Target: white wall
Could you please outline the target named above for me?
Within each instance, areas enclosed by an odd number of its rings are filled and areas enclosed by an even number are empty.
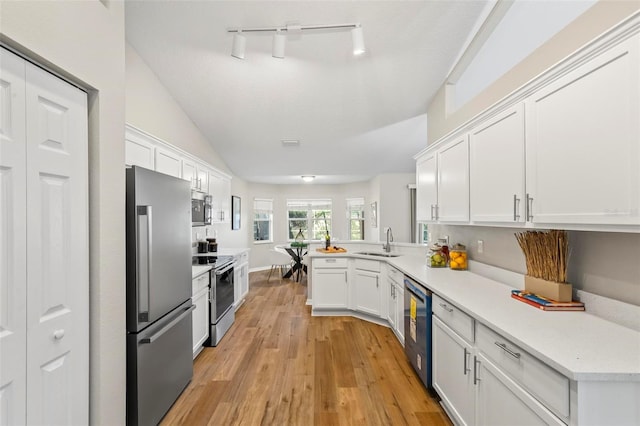
[[[190,153],[203,161],[232,176],[231,185],[231,195],[240,196],[242,205],[241,225],[240,230],[231,230],[230,224],[217,224],[206,227],[194,227],[192,241],[196,242],[196,232],[204,236],[217,236],[219,248],[239,248],[248,247],[251,235],[250,231],[249,212],[247,208],[247,183],[232,174],[224,161],[217,153],[214,148],[177,103],[156,75],[148,66],[131,45],[126,44],[126,119],[128,123]]]
[[[379,214],[378,241],[386,241],[386,237],[385,228],[391,227],[395,242],[410,242],[411,238],[410,191],[407,185],[415,183],[415,173],[411,174],[401,173],[403,174],[385,174],[380,176],[380,191]]]
[[[592,7],[460,109],[450,114],[446,112],[443,86],[428,108],[428,118],[429,144],[434,142],[487,108],[540,73],[619,22],[640,10],[640,2],[600,0]],[[640,306],[640,235],[602,232],[569,232],[571,251],[569,263],[569,279],[576,288]],[[521,273],[525,272],[524,258],[513,234],[521,230],[509,228],[429,225],[431,238],[447,235],[451,237],[451,243],[460,242],[467,245],[472,259]],[[483,240],[485,246],[483,255],[477,252],[477,240]]]
[[[89,90],[89,161],[90,303],[90,424],[120,425],[125,423],[125,218],[123,213],[125,201],[124,152],[124,80],[124,3],[113,1],[104,3],[99,1],[15,2],[3,1],[0,5],[0,40]]]

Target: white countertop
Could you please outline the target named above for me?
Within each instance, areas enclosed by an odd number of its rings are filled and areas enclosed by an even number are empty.
[[[194,279],[199,276],[212,269],[212,265],[192,265],[192,279]]]
[[[447,268],[427,268],[424,256],[404,255],[392,258],[373,256],[366,257],[388,262],[432,291],[521,347],[572,380],[581,381],[640,381],[640,332],[616,324],[585,312],[563,312],[543,311],[511,298],[511,287],[467,271],[453,271]],[[364,257],[353,253],[329,254],[310,252],[311,257],[329,256],[352,257]]]

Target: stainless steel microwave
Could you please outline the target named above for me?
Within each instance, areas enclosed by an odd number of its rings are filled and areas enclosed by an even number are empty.
[[[192,203],[191,211],[192,221],[192,226],[202,226],[211,224],[212,214],[212,197],[202,192],[192,191],[191,201]]]

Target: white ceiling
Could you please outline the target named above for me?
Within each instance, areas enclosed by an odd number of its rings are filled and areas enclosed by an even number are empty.
[[[146,62],[236,175],[251,182],[278,183],[301,183],[300,175],[317,175],[316,183],[343,183],[367,180],[381,173],[412,173],[415,169],[414,155],[426,146],[427,106],[454,63],[488,1],[182,1],[130,1],[126,1],[126,38]],[[349,30],[309,31],[288,38],[285,59],[271,58],[271,33],[245,33],[247,40],[245,61],[230,57],[232,38],[228,28],[281,26],[293,22],[306,25],[322,24],[361,23],[368,52],[361,56],[353,56]],[[300,147],[284,148],[281,139],[300,139]]]

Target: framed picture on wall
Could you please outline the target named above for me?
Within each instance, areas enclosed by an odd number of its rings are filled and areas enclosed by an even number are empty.
[[[377,228],[377,202],[373,202],[372,204],[371,202],[371,227],[376,228]]]
[[[232,215],[231,230],[239,230],[241,222],[241,198],[237,196],[232,196]]]

